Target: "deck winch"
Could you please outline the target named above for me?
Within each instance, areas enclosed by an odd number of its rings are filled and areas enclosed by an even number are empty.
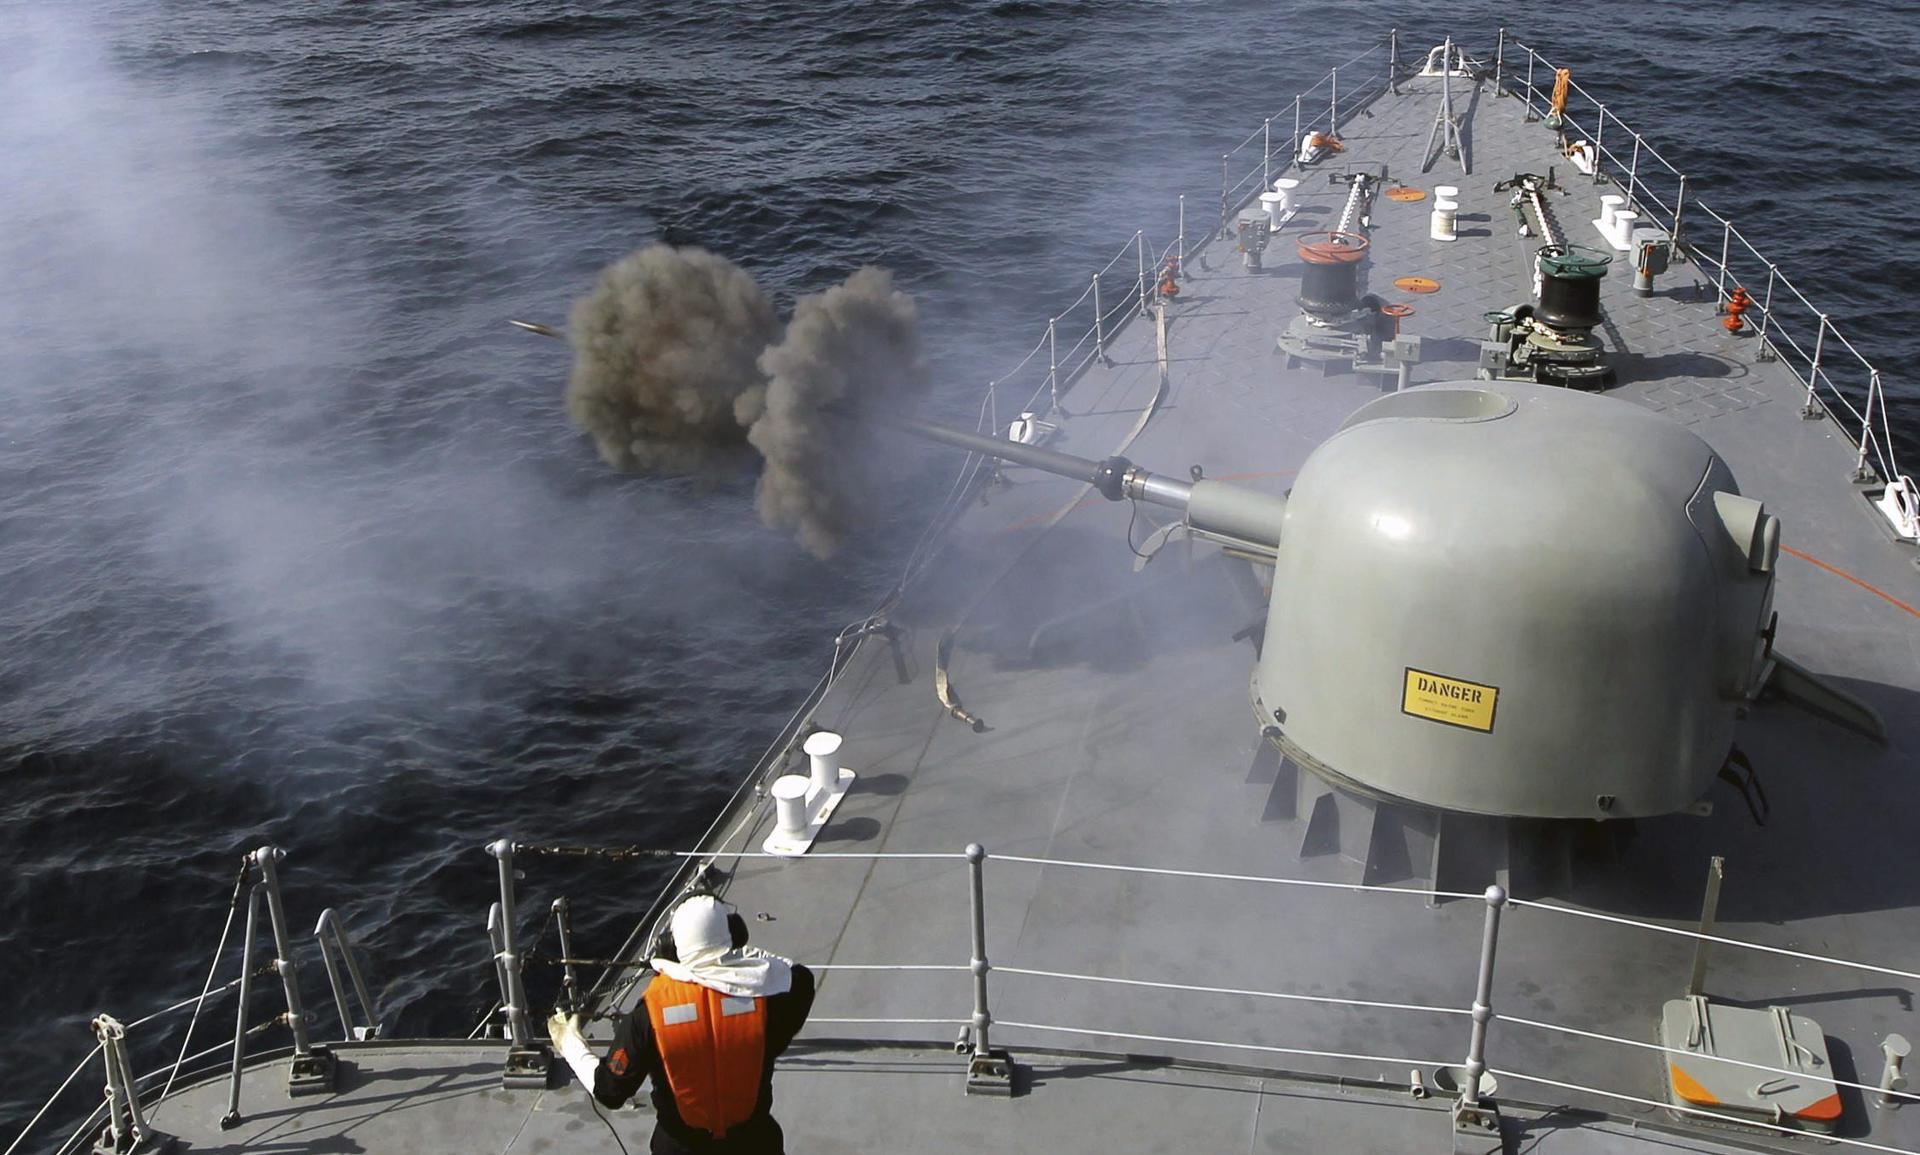
[[[937,440],[1090,482],[1105,496],[1180,509],[1188,532],[1273,563],[1272,595],[1251,696],[1263,732],[1299,775],[1309,841],[1323,800],[1338,794],[1337,846],[1355,860],[1429,858],[1436,881],[1455,857],[1491,840],[1484,829],[1451,838],[1441,850],[1444,817],[1594,821],[1694,811],[1728,761],[1736,722],[1764,685],[1869,734],[1884,732],[1873,712],[1773,652],[1772,592],[1780,526],[1760,502],[1741,495],[1727,464],[1688,428],[1632,404],[1534,384],[1460,382],[1400,390],[1363,406],[1306,458],[1286,499],[1212,480],[1161,478],[1117,457],[1100,462],[923,424],[914,429]],[[1559,324],[1592,316],[1591,278],[1547,291],[1542,308]],[[1351,304],[1352,281],[1333,270],[1303,295],[1328,314]],[[1373,817],[1383,804],[1400,808],[1394,830],[1425,845],[1379,849]]]
[[[1406,367],[1419,359],[1419,338],[1399,336],[1396,319],[1382,313],[1383,303],[1378,297],[1360,292],[1360,269],[1368,248],[1367,238],[1356,233],[1338,231],[1301,234],[1296,243],[1303,270],[1298,297],[1299,312],[1278,338],[1277,345],[1291,369],[1302,362],[1316,363],[1329,372],[1337,365],[1350,365],[1354,370],[1393,373],[1405,384]]]
[[[1612,259],[1608,254],[1578,245],[1548,244],[1536,254],[1535,301],[1484,315],[1491,331],[1481,347],[1480,377],[1484,380],[1515,379],[1579,389],[1601,389],[1614,383],[1615,375],[1603,344],[1593,331],[1605,321],[1600,306],[1600,286]]]

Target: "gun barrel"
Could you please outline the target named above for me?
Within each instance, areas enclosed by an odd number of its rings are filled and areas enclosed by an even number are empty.
[[[1151,473],[1116,455],[1098,461],[984,434],[912,420],[898,422],[908,432],[935,441],[1092,484],[1108,500],[1132,499],[1181,511],[1194,528],[1268,552],[1276,549],[1286,499],[1210,480],[1187,481]]]

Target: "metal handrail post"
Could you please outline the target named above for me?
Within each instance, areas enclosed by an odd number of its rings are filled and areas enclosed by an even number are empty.
[[[1498,31],[1496,46],[1496,60],[1493,80],[1494,84],[1494,93],[1496,98],[1502,94],[1502,83],[1504,59],[1504,48],[1507,32],[1503,25]]]
[[[251,999],[254,970],[254,954],[260,898],[258,884],[249,889],[242,952],[241,969],[237,999],[235,1035],[231,1060],[227,1111],[220,1121],[222,1129],[229,1129],[242,1121],[239,1106],[248,1027],[247,1018]]]
[[[343,965],[352,990],[367,1018],[366,1038],[378,1034],[378,1015],[357,956],[340,918],[334,908],[326,908],[319,917],[315,931],[332,991],[339,1008],[346,1040],[351,1041],[355,1038],[354,1025],[339,971]],[[328,942],[328,934],[332,935],[333,943],[339,950],[340,962],[337,966]]]
[[[983,868],[986,852],[979,843],[966,846],[970,890],[971,940],[970,968],[973,978],[973,1008],[970,1022],[972,1030],[971,1038],[976,1054],[984,1054],[990,1050],[991,1017],[988,998],[988,975],[991,967],[987,956]]]
[[[1688,177],[1680,175],[1672,223],[1672,247],[1675,254],[1684,260],[1685,254],[1685,246],[1682,233],[1682,222],[1688,183]]]
[[[140,1101],[138,1088],[127,1053],[124,1026],[110,1015],[102,1014],[94,1018],[91,1025],[101,1045],[106,1077],[105,1093],[108,1100],[109,1122],[115,1151],[139,1152],[157,1150],[171,1141],[153,1130],[148,1122]]]
[[[1723,242],[1720,257],[1720,268],[1716,287],[1717,297],[1717,302],[1723,304],[1727,298],[1726,290],[1727,268],[1730,250],[1730,238],[1732,226],[1730,220],[1724,220],[1723,225]]]
[[[1594,136],[1593,183],[1597,184],[1606,183],[1607,179],[1604,169],[1605,159],[1603,145],[1604,127],[1608,114],[1604,105],[1596,100],[1595,103],[1599,113]]]
[[[1778,275],[1778,266],[1769,261],[1769,272],[1761,306],[1762,317],[1757,335],[1759,342],[1757,357],[1760,361],[1773,359],[1769,352],[1771,346],[1767,341],[1770,324],[1771,300]]]
[[[1056,317],[1049,317],[1047,333],[1049,356],[1049,365],[1048,384],[1051,410],[1057,411],[1059,406],[1057,348],[1056,341]]]
[[[1270,189],[1272,181],[1271,172],[1271,116],[1263,119],[1263,150],[1262,181],[1263,191]]]
[[[1523,119],[1528,122],[1536,120],[1534,101],[1537,94],[1534,84],[1534,66],[1538,56],[1529,45],[1528,50],[1528,65],[1526,82],[1527,92],[1527,109]]]
[[[1136,246],[1138,270],[1138,295],[1139,305],[1143,316],[1149,316],[1148,287],[1146,276],[1144,241],[1144,230],[1136,230]]]
[[[527,1005],[517,949],[515,930],[516,915],[513,861],[516,846],[510,839],[500,839],[488,844],[486,850],[497,860],[500,895],[500,923],[498,960],[504,983],[505,1006],[512,1044],[517,1048],[530,1046],[531,1036],[527,1014]]]
[[[1884,412],[1884,401],[1881,397],[1881,378],[1879,370],[1870,368],[1870,381],[1862,419],[1862,428],[1853,480],[1858,483],[1872,481],[1876,477],[1867,464],[1868,449],[1873,437],[1872,423],[1876,399],[1880,400]]]
[[[276,864],[285,858],[285,852],[278,847],[266,846],[254,852],[254,860],[261,873],[261,887],[265,890],[270,926],[274,941],[276,955],[273,966],[281,978],[287,1006],[287,1019],[294,1038],[294,1054],[297,1059],[307,1056],[311,1050],[299,989],[297,963],[293,955],[283,902],[277,878]]]
[[[1225,236],[1227,228],[1229,187],[1228,169],[1230,154],[1223,153],[1221,158],[1222,166],[1222,190],[1220,196],[1220,218],[1219,229],[1220,235]]]
[[[1102,361],[1106,362],[1106,353],[1104,347],[1104,325],[1100,289],[1100,281],[1099,274],[1095,273],[1092,278],[1092,292],[1095,321],[1096,351]]]
[[[1330,72],[1330,113],[1329,136],[1338,139],[1338,67],[1336,66]]]
[[[1492,1018],[1492,986],[1501,912],[1508,899],[1506,889],[1493,884],[1484,891],[1486,910],[1472,1015],[1472,1028],[1461,1088],[1461,1106],[1471,1110],[1479,1106],[1479,1083],[1486,1070],[1485,1047],[1488,1025]]]
[[[564,895],[554,899],[550,907],[557,930],[562,958],[566,960],[563,965],[563,980],[567,1006],[571,1009],[577,1006],[580,988],[575,964],[572,960],[576,957],[574,953],[569,900]]]
[[[1185,219],[1184,192],[1178,195],[1178,223],[1176,257],[1183,268],[1186,254],[1185,234]]]
[[[1636,205],[1637,175],[1637,169],[1642,143],[1642,137],[1635,131],[1634,136],[1634,145],[1629,168],[1629,185],[1626,204],[1629,209],[1634,209]]]
[[[1818,417],[1820,410],[1816,403],[1816,393],[1820,370],[1825,337],[1830,327],[1829,316],[1823,312],[1820,316],[1820,326],[1817,333],[1814,351],[1810,363],[1807,381],[1808,389],[1807,399],[1802,411],[1803,417]]]
[[[1013,1095],[1013,1064],[1006,1052],[993,1050],[990,1041],[992,1018],[989,1008],[987,987],[990,968],[987,952],[983,865],[988,853],[979,843],[971,843],[964,850],[968,865],[971,944],[970,970],[973,977],[973,1010],[969,1022],[971,1049],[965,1089],[967,1093],[1006,1096]]]
[[[1397,86],[1399,70],[1397,28],[1392,28],[1389,33],[1389,53],[1387,63],[1387,80],[1389,92],[1395,95],[1400,94]]]

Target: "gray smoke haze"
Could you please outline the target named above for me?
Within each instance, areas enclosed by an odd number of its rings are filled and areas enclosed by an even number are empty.
[[[735,417],[735,401],[762,381],[755,360],[779,332],[772,304],[747,272],[704,249],[655,245],[636,252],[605,269],[596,287],[573,307],[568,333],[575,357],[566,395],[567,412],[594,440],[603,458],[615,468],[685,473],[709,468],[716,454],[742,445],[746,431]]]
[[[886,497],[885,460],[871,419],[883,410],[895,410],[916,400],[925,385],[911,297],[895,288],[887,271],[867,266],[839,286],[799,299],[783,340],[760,355],[759,365],[769,379],[763,392],[742,398],[742,415],[752,417],[748,440],[766,459],[755,497],[760,516],[769,527],[792,531],[805,549],[823,559],[838,551],[851,528],[869,519]]]
[[[568,336],[576,355],[566,394],[567,411],[616,468],[672,473],[705,472],[730,450],[748,443],[764,459],[755,502],[765,525],[791,533],[815,557],[831,556],[885,496],[885,459],[868,420],[879,411],[909,406],[925,387],[912,297],[896,289],[887,271],[867,266],[828,291],[801,297],[782,336],[771,305],[750,275],[724,258],[702,249],[653,245],[606,268],[595,288],[573,308]]]

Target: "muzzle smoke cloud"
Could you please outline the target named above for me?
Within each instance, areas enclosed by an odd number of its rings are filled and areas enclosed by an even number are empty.
[[[782,335],[765,296],[745,271],[706,250],[655,245],[609,266],[597,285],[573,310],[569,334],[576,358],[567,393],[567,412],[595,441],[608,463],[630,471],[687,472],[711,468],[723,454],[745,442],[764,459],[755,501],[764,524],[793,534],[805,549],[823,559],[838,551],[854,528],[873,515],[886,492],[885,457],[871,418],[910,406],[926,387],[912,301],[881,268],[861,268],[839,286],[800,298]]]

